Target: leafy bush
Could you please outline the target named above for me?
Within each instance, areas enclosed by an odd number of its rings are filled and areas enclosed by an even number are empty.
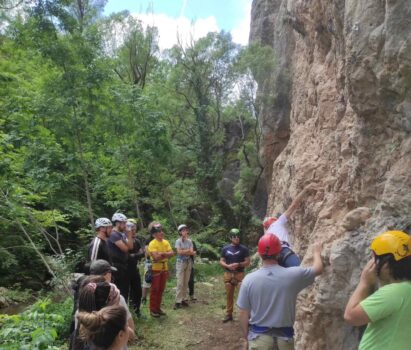
[[[222,275],[224,270],[223,269],[218,262],[212,262],[214,263],[206,264],[196,264],[194,265],[195,271],[196,281],[201,282],[208,281],[210,278]]]
[[[71,314],[72,300],[71,296],[61,303],[52,303],[50,299],[46,299],[39,301],[33,305],[26,311],[17,315],[0,315],[0,349],[3,350],[57,350],[62,343],[67,339]]]

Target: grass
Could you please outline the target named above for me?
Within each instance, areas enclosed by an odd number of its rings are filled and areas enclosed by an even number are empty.
[[[138,340],[128,348],[131,350],[142,349],[186,349],[191,346],[195,346],[200,340],[204,329],[215,327],[216,320],[220,320],[224,316],[225,300],[225,290],[221,278],[223,272],[218,263],[212,263],[210,264],[195,264],[196,278],[195,293],[198,300],[196,303],[192,303],[190,307],[177,310],[172,309],[175,302],[175,289],[176,281],[174,277],[169,279],[163,299],[163,304],[162,308],[166,311],[167,316],[156,319],[149,316],[148,306],[142,306],[142,312],[148,318],[143,320],[139,319],[136,320],[136,333]]]

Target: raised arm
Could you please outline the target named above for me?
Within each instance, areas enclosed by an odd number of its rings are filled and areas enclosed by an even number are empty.
[[[316,191],[318,189],[318,185],[313,183],[306,186],[294,199],[290,205],[284,213],[288,219],[298,208],[299,208],[305,195],[312,191]]]
[[[362,272],[359,283],[350,298],[345,309],[344,318],[346,322],[353,326],[361,326],[371,322],[367,314],[362,307],[360,303],[370,295],[376,283],[377,278],[376,272],[376,268],[374,260],[372,258],[365,266]]]
[[[316,277],[317,276],[323,273],[323,265],[321,257],[322,248],[322,244],[320,243],[316,243],[312,245],[313,253],[313,263],[312,268],[314,269]]]

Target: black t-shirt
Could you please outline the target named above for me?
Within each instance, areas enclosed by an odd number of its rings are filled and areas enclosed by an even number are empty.
[[[140,259],[144,256],[144,251],[142,254],[140,251],[141,248],[144,248],[141,243],[139,238],[135,237],[133,241],[133,249],[129,250],[129,252],[128,265],[131,266],[135,267]]]
[[[225,259],[226,264],[239,263],[244,262],[247,257],[249,257],[249,249],[243,245],[234,245],[230,244],[225,246],[224,246],[221,252],[221,257]],[[235,270],[239,272],[244,271],[244,267],[240,267]],[[233,272],[230,270],[226,270],[231,272]]]
[[[111,265],[111,255],[110,257],[108,246],[106,241],[98,237],[94,237],[89,245],[88,254],[88,259],[91,263],[92,262],[98,259],[102,259],[108,261]]]
[[[115,243],[121,240],[126,244],[127,244],[126,238],[124,234],[120,232],[116,231],[113,230],[108,240],[108,245],[109,251],[112,261],[114,264],[118,263],[123,264],[127,263],[128,257],[128,252],[123,252],[120,248],[119,249]]]

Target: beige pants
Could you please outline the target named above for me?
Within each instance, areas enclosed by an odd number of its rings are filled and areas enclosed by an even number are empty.
[[[226,312],[227,315],[231,315],[233,314],[234,302],[234,297],[235,289],[240,289],[241,283],[244,278],[244,272],[224,272],[224,282],[225,284],[227,301]]]
[[[188,300],[188,285],[190,277],[192,266],[192,262],[191,258],[186,260],[182,261],[177,260],[176,265],[176,277],[177,281],[176,296],[176,303],[180,303],[184,300]]]
[[[274,348],[274,342],[277,341],[277,345],[279,350],[294,350],[294,343],[293,339],[286,340],[272,337],[273,336],[268,335],[260,334],[262,335],[258,335],[255,339],[251,340],[249,340],[249,345],[248,349],[251,350],[273,350]]]

